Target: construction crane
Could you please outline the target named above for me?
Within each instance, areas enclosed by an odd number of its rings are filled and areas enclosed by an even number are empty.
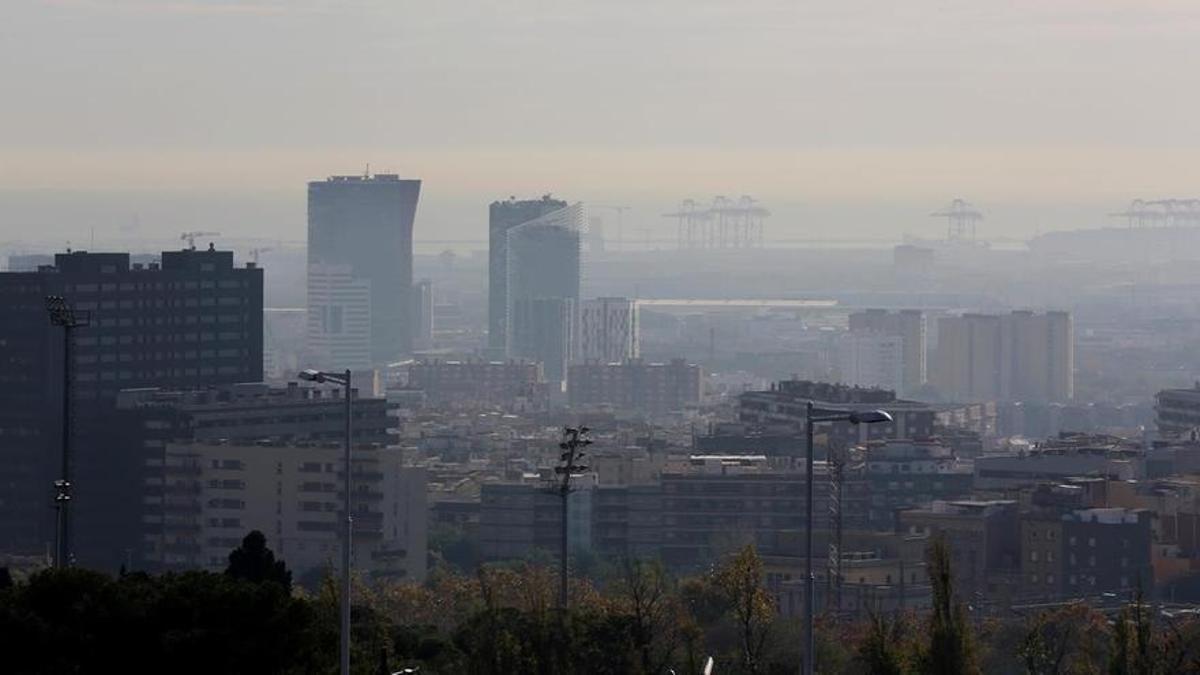
[[[249,253],[252,260],[255,264],[257,266],[259,262],[259,258],[260,254],[272,251],[272,247],[257,247],[250,249]]]
[[[947,218],[947,240],[951,241],[967,239],[969,230],[969,240],[973,243],[976,239],[977,223],[984,218],[983,213],[974,208],[971,204],[960,198],[956,198],[945,207],[930,214],[931,217]]]
[[[197,231],[181,232],[180,240],[187,241],[189,250],[195,250],[195,239],[199,237],[210,236],[216,237],[221,235],[217,232]]]
[[[623,220],[623,216],[625,212],[631,210],[631,207],[627,206],[597,205],[592,205],[592,208],[610,210],[615,211],[617,215],[617,219],[615,245],[615,250],[620,250],[622,238]]]

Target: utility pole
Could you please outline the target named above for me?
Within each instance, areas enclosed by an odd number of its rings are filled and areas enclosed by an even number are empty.
[[[576,428],[564,427],[563,440],[559,445],[561,452],[560,458],[561,464],[555,467],[555,472],[561,476],[557,492],[561,500],[560,565],[559,607],[564,613],[568,606],[568,557],[569,553],[568,538],[568,505],[572,475],[586,471],[588,467],[578,464],[585,454],[581,449],[593,443],[586,436],[590,431],[588,427],[583,426]]]
[[[65,568],[70,564],[69,521],[70,488],[70,448],[72,425],[71,397],[73,332],[76,328],[89,326],[90,322],[90,312],[78,312],[61,296],[46,296],[45,303],[51,324],[63,328],[63,356],[61,446],[61,457],[60,478],[54,481],[56,517],[55,568]]]

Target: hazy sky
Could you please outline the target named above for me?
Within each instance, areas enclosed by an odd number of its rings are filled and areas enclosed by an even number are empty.
[[[752,193],[776,209],[772,233],[819,234],[824,229],[867,234],[939,230],[925,214],[957,195],[985,207],[991,228],[1006,235],[1105,222],[1104,213],[1134,197],[1196,196],[1198,183],[1200,2],[1165,0],[790,1],[722,0],[469,1],[1,0],[0,10],[0,239],[33,237],[25,229],[69,234],[87,226],[110,230],[135,217],[145,229],[211,225],[276,236],[303,237],[303,182],[329,174],[361,171],[364,165],[426,180],[421,225],[452,235],[480,235],[486,201],[511,194],[555,194],[637,207],[633,222],[666,229],[657,214],[685,197]]]

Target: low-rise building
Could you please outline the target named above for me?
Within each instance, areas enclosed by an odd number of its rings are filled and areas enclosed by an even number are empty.
[[[1144,453],[1138,444],[1114,437],[1076,434],[1065,434],[1057,438],[1041,443],[1028,452],[998,455],[985,455],[975,459],[975,478],[974,485],[976,489],[1009,489],[1044,482],[1063,482],[1070,478],[1091,476],[1127,480],[1138,478],[1144,475]]]
[[[593,363],[571,365],[568,380],[568,401],[574,407],[595,407],[606,406],[621,411],[649,414],[659,414],[683,410],[697,405],[701,402],[702,384],[701,368],[682,359],[674,359],[668,363],[649,363],[639,360],[633,360],[623,363]]]
[[[547,391],[540,363],[524,360],[493,361],[473,360],[434,360],[415,361],[409,368],[409,387],[424,392],[427,403],[440,406],[449,405],[539,409],[545,406]]]

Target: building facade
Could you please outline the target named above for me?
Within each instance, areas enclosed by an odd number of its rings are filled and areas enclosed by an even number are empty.
[[[639,313],[636,301],[625,298],[597,298],[583,301],[579,311],[578,359],[583,362],[620,363],[640,357],[640,351],[638,317]]]
[[[545,377],[549,383],[564,382],[567,364],[575,358],[577,314],[580,298],[581,274],[581,235],[584,219],[583,204],[576,203],[506,230],[507,280],[507,308],[506,331],[509,356],[543,361]]]
[[[502,359],[508,355],[508,317],[509,305],[508,282],[508,231],[518,226],[567,207],[567,202],[546,195],[539,199],[529,200],[510,199],[491,203],[489,208],[488,307],[488,338],[489,358]]]
[[[545,387],[541,363],[518,360],[503,361],[439,360],[435,359],[415,362],[409,368],[409,387],[423,391],[429,404],[439,405],[456,404],[500,407],[505,408],[523,403],[536,407],[545,402]]]
[[[421,184],[419,180],[403,180],[393,174],[379,174],[372,176],[332,176],[323,181],[308,183],[308,265],[348,266],[352,279],[368,284],[370,295],[371,365],[381,365],[399,360],[410,352],[413,331],[412,294],[413,227]]]
[[[965,401],[1009,401],[1064,402],[1074,397],[1074,339],[1072,318],[1068,312],[1051,312],[1036,314],[1026,311],[1015,311],[1008,315],[967,314],[939,319],[938,325],[938,343],[931,381],[945,397]]]
[[[668,363],[648,363],[638,360],[621,363],[586,363],[571,366],[567,389],[570,405],[580,407],[610,406],[618,411],[659,414],[682,410],[700,404],[702,392],[702,372],[700,366],[676,358]]]
[[[150,483],[161,490],[161,500],[147,506],[147,520],[159,529],[144,540],[146,556],[160,569],[207,569],[218,572],[228,564],[228,554],[249,530],[264,531],[274,552],[299,576],[310,574],[340,559],[342,525],[345,518],[342,508],[343,452],[338,443],[294,444],[261,441],[247,444],[225,441],[171,442],[162,449],[162,480]],[[353,566],[372,575],[420,583],[425,579],[427,526],[426,481],[423,469],[402,466],[400,449],[361,445],[354,451],[351,504],[354,530]]]
[[[903,337],[882,333],[865,333],[851,332],[839,337],[835,351],[835,367],[838,374],[838,381],[843,384],[856,387],[885,389],[898,392],[904,390],[906,367],[904,341]]]
[[[855,425],[845,422],[834,422],[817,429],[817,434],[843,448],[874,440],[897,439],[923,440],[934,436],[937,411],[927,404],[897,398],[892,391],[799,380],[786,380],[773,384],[771,390],[747,392],[739,397],[738,409],[739,421],[753,428],[789,429],[795,432],[801,432],[805,423],[806,405],[811,401],[818,410],[884,410],[894,418],[890,423]],[[820,442],[822,451],[826,443]]]
[[[308,266],[307,285],[308,310],[307,319],[306,366],[327,370],[364,370],[372,366],[371,281],[355,277],[350,265],[329,265],[317,263]]]
[[[927,382],[927,331],[925,314],[919,310],[902,310],[898,312],[890,312],[880,309],[869,309],[862,312],[852,313],[849,317],[849,329],[852,334],[861,335],[868,334],[881,334],[900,338],[901,342],[902,361],[901,378],[897,386],[889,387],[902,395],[911,394]]]
[[[73,511],[81,517],[112,492],[102,484],[111,457],[91,439],[106,429],[119,390],[153,385],[187,389],[263,379],[263,271],[252,263],[235,269],[232,252],[209,250],[164,251],[160,263],[130,265],[130,254],[77,252],[55,255],[55,265],[32,272],[0,273],[0,306],[5,318],[0,324],[0,490],[0,550],[41,554],[53,539],[52,482],[58,477],[61,436],[63,330],[49,324],[44,297],[61,294],[81,316],[88,315],[89,325],[75,329],[72,351],[73,451]]]

